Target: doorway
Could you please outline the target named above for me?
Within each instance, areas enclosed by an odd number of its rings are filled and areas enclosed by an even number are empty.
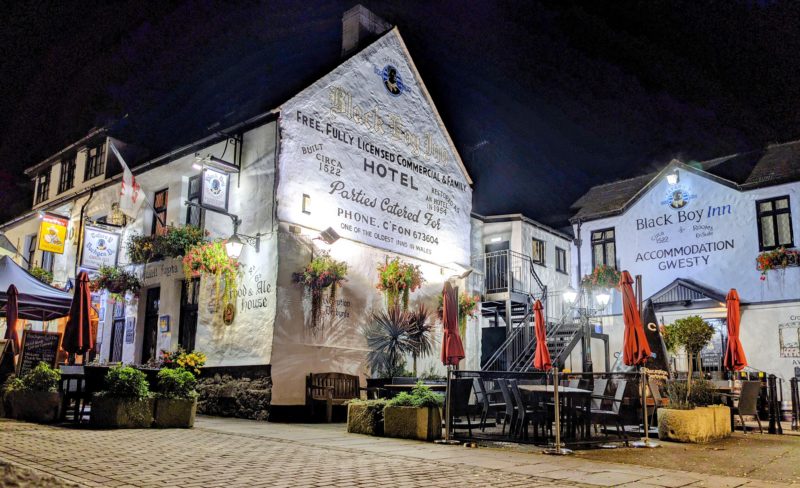
[[[147,290],[142,344],[141,357],[141,363],[145,364],[156,357],[159,312],[160,300],[160,287],[155,287]]]
[[[190,282],[183,281],[182,285],[180,315],[179,328],[179,346],[189,352],[195,350],[195,342],[197,329],[199,302],[200,282],[200,278],[193,278]]]
[[[122,354],[125,323],[125,305],[123,301],[114,302],[112,329],[109,357],[109,362],[116,363],[122,361]]]

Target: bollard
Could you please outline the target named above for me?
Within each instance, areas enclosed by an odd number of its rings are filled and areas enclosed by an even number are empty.
[[[792,412],[791,429],[794,431],[800,430],[800,425],[798,425],[800,422],[800,393],[798,390],[798,378],[794,376],[790,381],[791,398]]]
[[[778,400],[777,392],[776,377],[773,373],[768,376],[768,398],[769,424],[768,433],[773,434],[782,434],[780,403]]]

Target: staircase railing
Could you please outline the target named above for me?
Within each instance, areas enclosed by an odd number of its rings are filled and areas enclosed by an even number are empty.
[[[532,317],[533,311],[532,307],[529,307],[528,311],[524,317],[519,321],[512,320],[512,324],[507,324],[508,327],[512,327],[513,331],[508,336],[504,342],[498,347],[492,355],[480,368],[484,371],[498,371],[506,369],[502,367],[505,359],[510,355],[512,361],[523,353],[526,342],[526,337],[525,330]],[[516,327],[514,326],[516,321]]]

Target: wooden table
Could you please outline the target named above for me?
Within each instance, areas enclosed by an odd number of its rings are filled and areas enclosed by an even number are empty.
[[[559,397],[563,396],[566,400],[566,413],[569,418],[567,422],[566,431],[567,437],[577,439],[576,422],[578,417],[576,403],[581,401],[582,405],[584,429],[583,439],[588,440],[591,435],[591,399],[592,391],[583,389],[564,386],[559,386],[558,391]],[[519,385],[519,389],[524,392],[541,395],[555,396],[555,391],[553,385]],[[561,415],[565,415],[562,411]]]

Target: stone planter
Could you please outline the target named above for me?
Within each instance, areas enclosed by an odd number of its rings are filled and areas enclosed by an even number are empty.
[[[94,395],[91,406],[91,425],[95,427],[120,428],[150,428],[153,422],[154,404],[153,399],[118,398]]]
[[[14,419],[23,420],[40,423],[52,423],[58,421],[60,417],[62,402],[62,394],[58,392],[18,391],[8,392],[7,402],[10,409],[9,416]]]
[[[438,407],[426,407],[422,408],[408,407],[389,406],[384,409],[384,435],[388,437],[415,439],[429,441],[441,438],[442,431],[441,422],[441,415]]]
[[[197,399],[179,399],[157,398],[155,402],[155,427],[164,428],[192,428],[195,420],[197,405]]]
[[[352,433],[377,436],[384,436],[384,404],[348,403],[347,424],[347,432]]]
[[[682,442],[703,443],[731,436],[730,419],[730,408],[725,406],[710,406],[708,407],[697,407],[691,410],[682,410],[663,408],[658,409],[658,423],[659,439]]]

